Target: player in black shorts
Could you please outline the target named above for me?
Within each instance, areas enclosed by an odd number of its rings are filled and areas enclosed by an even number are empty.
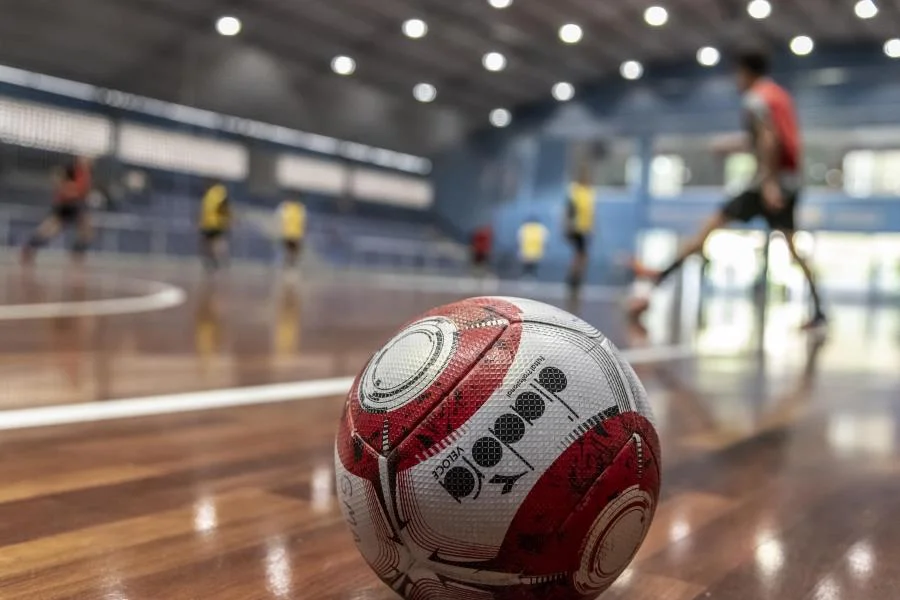
[[[43,220],[22,249],[22,262],[29,265],[33,260],[37,250],[59,234],[64,227],[71,226],[76,227],[76,238],[71,250],[75,259],[82,259],[89,246],[92,235],[86,200],[91,188],[90,162],[86,159],[78,157],[65,166],[57,185],[57,189],[50,215]]]
[[[796,230],[795,214],[800,195],[802,179],[801,171],[802,161],[799,127],[792,99],[788,92],[767,77],[769,66],[768,58],[763,52],[751,51],[737,56],[737,76],[739,88],[743,95],[743,108],[749,140],[758,165],[756,176],[746,190],[727,201],[720,209],[706,221],[699,233],[684,246],[670,266],[661,271],[653,271],[638,264],[634,264],[636,275],[650,279],[658,285],[682,265],[686,258],[701,251],[708,236],[715,230],[735,221],[746,222],[761,216],[771,229],[782,233],[793,258],[801,268],[809,284],[814,307],[812,318],[802,328],[810,329],[826,324],[826,319],[812,272],[806,261],[797,251],[793,238]],[[631,316],[636,316],[646,310],[650,302],[644,300],[631,303]]]

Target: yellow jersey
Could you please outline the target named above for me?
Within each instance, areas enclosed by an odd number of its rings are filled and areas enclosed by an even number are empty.
[[[571,232],[581,234],[587,234],[592,232],[594,224],[595,213],[594,206],[595,200],[593,188],[577,183],[573,183],[570,188],[570,216],[569,223]]]
[[[520,227],[518,235],[519,239],[520,258],[525,262],[536,262],[541,260],[544,255],[546,242],[549,232],[543,224],[535,222],[527,222]]]
[[[306,222],[306,209],[300,202],[286,201],[280,207],[280,215],[282,235],[283,239],[294,241],[299,241],[305,236]]]
[[[200,228],[203,230],[217,231],[226,229],[229,223],[227,206],[228,192],[224,185],[218,184],[209,188],[205,194],[202,201],[201,219]]]

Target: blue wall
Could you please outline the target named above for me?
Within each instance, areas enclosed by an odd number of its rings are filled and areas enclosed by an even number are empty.
[[[728,64],[709,69],[692,64],[649,65],[642,81],[628,82],[617,76],[580,88],[577,99],[564,105],[550,101],[516,111],[514,126],[504,130],[481,131],[464,145],[443,153],[435,160],[436,206],[437,217],[463,233],[484,222],[493,222],[500,266],[515,249],[515,231],[528,214],[537,214],[554,233],[553,247],[545,262],[543,276],[557,279],[571,252],[562,242],[561,221],[568,173],[567,148],[574,142],[587,139],[631,138],[644,165],[652,158],[654,138],[666,134],[706,134],[740,129],[739,99]],[[900,61],[888,59],[878,45],[818,49],[809,57],[777,56],[773,76],[794,93],[804,129],[851,129],[859,126],[900,125]],[[605,281],[622,276],[615,263],[620,254],[633,252],[638,229],[649,226],[689,232],[722,200],[722,191],[687,187],[681,197],[662,200],[649,197],[647,168],[633,189],[600,190],[598,209],[598,242],[592,247],[592,279]],[[807,191],[800,223],[806,228],[849,231],[900,231],[900,198],[855,199],[825,189]],[[500,194],[494,180],[498,171],[518,180],[514,194]]]

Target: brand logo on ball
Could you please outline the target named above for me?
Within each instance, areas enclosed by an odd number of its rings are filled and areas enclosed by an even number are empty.
[[[406,328],[385,345],[373,358],[363,374],[359,388],[359,401],[363,408],[371,412],[386,412],[396,410],[408,404],[426,390],[443,373],[455,351],[458,340],[458,330],[454,322],[446,318],[437,317],[419,321]]]
[[[433,472],[435,480],[459,503],[468,497],[475,501],[480,497],[484,482],[496,486],[501,496],[511,493],[519,480],[535,468],[517,447],[530,428],[535,426],[544,415],[548,404],[558,402],[577,418],[578,414],[558,395],[568,387],[568,379],[562,370],[553,366],[543,367],[534,378],[536,367],[545,361],[545,357],[538,357],[517,386],[533,378],[529,389],[519,393],[508,411],[497,417],[484,436],[475,441],[470,454],[472,461],[463,456],[464,449],[455,448]],[[515,458],[516,470],[509,472],[495,472],[488,480],[488,476],[501,462],[506,450]],[[447,467],[461,457],[467,466]]]

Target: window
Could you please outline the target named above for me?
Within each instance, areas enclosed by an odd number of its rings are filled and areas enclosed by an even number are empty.
[[[725,183],[725,177],[722,157],[714,151],[713,147],[716,136],[711,135],[701,136],[688,136],[673,135],[662,136],[655,141],[654,148],[656,156],[675,156],[679,157],[681,172],[681,187],[710,187],[721,188]],[[651,179],[655,176],[651,172]]]
[[[725,161],[725,186],[728,193],[733,194],[737,193],[746,188],[751,182],[756,173],[757,167],[756,157],[750,153],[736,153],[728,156]]]
[[[640,177],[640,158],[636,155],[634,143],[629,140],[615,140],[599,152],[595,164],[595,184],[602,187],[630,187],[638,184]]]
[[[856,197],[867,197],[875,195],[883,195],[900,196],[900,150],[854,150],[846,154],[843,161],[844,181],[844,189],[848,195]]]
[[[337,162],[293,155],[283,155],[278,158],[276,165],[276,179],[279,185],[287,189],[316,192],[332,195],[341,195],[345,192],[347,185],[347,168]]]
[[[105,118],[85,113],[63,110],[40,104],[0,99],[0,140],[8,144],[41,149],[55,152],[95,157],[109,153],[112,128],[111,122]]]
[[[239,180],[247,177],[249,166],[249,156],[244,147],[236,143],[130,124],[121,124],[119,132],[119,157],[124,162],[141,166],[196,175],[222,178],[228,180]]]
[[[368,169],[356,169],[353,173],[351,186],[354,197],[361,200],[416,209],[426,209],[430,207],[433,201],[433,189],[430,182],[421,178],[394,174]]]
[[[686,176],[686,171],[683,158],[678,155],[659,155],[654,157],[651,164],[650,181],[649,187],[651,196],[659,198],[670,198],[678,196],[682,193]]]

